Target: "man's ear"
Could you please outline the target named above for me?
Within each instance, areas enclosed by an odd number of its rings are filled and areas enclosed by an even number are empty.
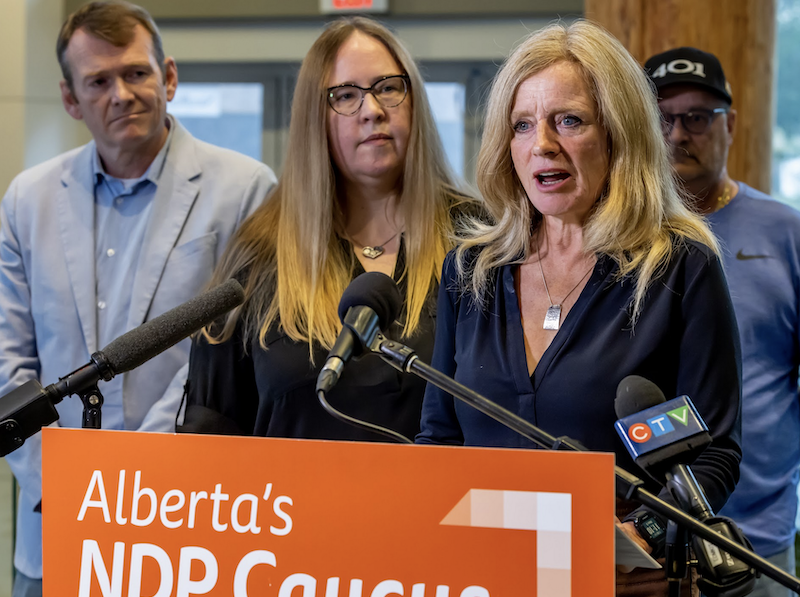
[[[172,101],[173,97],[174,97],[178,82],[178,74],[176,62],[173,57],[166,57],[164,65],[164,74],[167,97],[167,101]]]
[[[70,87],[66,80],[61,80],[59,84],[60,85],[61,97],[64,108],[70,116],[77,120],[82,120],[83,118],[81,108]]]
[[[727,123],[726,123],[729,139],[729,147],[733,142],[736,125],[736,118],[737,114],[736,110],[732,109],[727,113]]]

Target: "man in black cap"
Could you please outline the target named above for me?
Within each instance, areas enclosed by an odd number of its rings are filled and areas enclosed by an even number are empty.
[[[647,61],[645,67],[658,89],[660,107],[664,116],[664,132],[671,145],[673,166],[701,212],[708,214],[721,209],[736,194],[737,184],[729,178],[726,166],[728,150],[733,140],[736,112],[730,108],[732,101],[730,89],[718,60],[712,55],[693,48],[683,47],[660,54]]]
[[[644,66],[656,87],[665,136],[670,145],[673,166],[698,210],[705,214],[719,241],[741,337],[743,368],[743,457],[739,484],[721,513],[734,519],[750,538],[757,552],[788,572],[795,574],[794,547],[798,475],[800,464],[800,404],[798,400],[798,371],[800,356],[800,213],[729,177],[726,166],[729,148],[734,140],[736,113],[732,108],[732,93],[718,58],[695,48],[681,47],[651,57]],[[789,590],[763,576],[752,595],[775,597],[791,595]]]

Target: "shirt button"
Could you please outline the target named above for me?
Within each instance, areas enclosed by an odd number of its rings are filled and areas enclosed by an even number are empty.
[[[115,251],[113,248],[109,248],[107,251],[107,255],[108,257],[112,257],[115,255]]]
[[[116,205],[122,205],[123,201],[123,198],[121,197],[117,197],[115,200]]]
[[[102,301],[98,301],[97,305],[99,309],[103,310],[106,306],[106,302],[101,300]]]

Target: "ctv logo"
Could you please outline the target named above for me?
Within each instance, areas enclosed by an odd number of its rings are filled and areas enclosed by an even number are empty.
[[[688,426],[689,418],[689,409],[687,405],[683,405],[666,413],[647,419],[645,423],[636,423],[630,426],[628,430],[628,437],[633,441],[637,443],[644,443],[650,440],[654,436],[659,437],[675,430],[670,418],[684,426]]]

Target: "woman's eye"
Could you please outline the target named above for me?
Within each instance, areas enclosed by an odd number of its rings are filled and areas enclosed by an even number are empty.
[[[341,88],[341,89],[334,91],[332,95],[335,101],[348,101],[355,97],[355,94],[353,90],[349,88]]]
[[[567,116],[563,118],[562,123],[566,126],[570,127],[575,126],[581,123],[581,121],[578,117],[574,116]]]
[[[529,130],[530,126],[530,124],[524,121],[520,121],[516,123],[512,127],[515,132],[525,132]]]

